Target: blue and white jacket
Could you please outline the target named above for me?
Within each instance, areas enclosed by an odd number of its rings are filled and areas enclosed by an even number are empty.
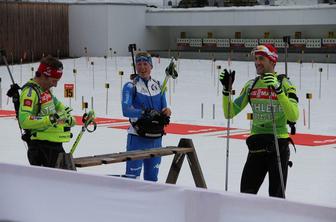
[[[122,93],[122,107],[123,115],[129,118],[131,123],[135,123],[142,115],[145,109],[154,109],[160,112],[162,109],[167,107],[166,96],[165,98],[165,93],[161,94],[161,87],[159,81],[155,80],[152,77],[148,80],[143,79],[138,75],[132,82],[128,82],[124,85]],[[127,133],[137,135],[132,125],[131,125]]]

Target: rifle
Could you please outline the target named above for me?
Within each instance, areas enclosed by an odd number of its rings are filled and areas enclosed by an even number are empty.
[[[16,116],[17,120],[18,118],[18,113],[20,104],[19,99],[20,99],[20,95],[19,90],[22,88],[16,83],[15,82],[13,76],[10,70],[6,56],[6,52],[4,49],[0,49],[0,55],[6,66],[11,79],[12,83],[9,90],[7,92],[7,96],[11,98],[14,105]]]
[[[136,76],[137,75],[136,71],[136,67],[134,57],[134,52],[136,49],[136,44],[129,44],[128,47],[128,51],[131,52],[132,59],[132,63],[134,72],[135,73],[131,74],[130,79],[133,80]]]

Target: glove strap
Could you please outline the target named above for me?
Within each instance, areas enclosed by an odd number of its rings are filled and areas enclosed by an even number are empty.
[[[59,115],[56,113],[52,114],[49,115],[49,120],[52,125],[55,126],[57,125],[57,120],[59,119]]]
[[[84,113],[82,119],[83,124],[85,129],[89,132],[90,132],[90,133],[95,131],[97,127],[97,125],[95,121],[94,120],[94,113],[92,112],[88,112],[90,113]],[[90,130],[88,127],[91,123],[93,126],[92,130],[91,128]]]
[[[277,88],[276,87],[275,91],[277,95],[281,94],[283,91],[281,86]]]
[[[230,95],[230,91],[229,91],[225,89],[224,90],[223,88],[222,93],[224,96],[229,96]]]

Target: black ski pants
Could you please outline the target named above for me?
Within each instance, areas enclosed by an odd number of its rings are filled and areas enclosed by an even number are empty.
[[[249,152],[243,171],[241,181],[240,191],[243,193],[249,193],[256,194],[261,186],[267,173],[269,177],[269,195],[275,197],[283,197],[277,158],[275,151],[271,152],[267,151],[253,153]],[[282,171],[283,175],[283,179],[285,187],[286,187],[288,167],[289,158],[290,154],[288,143],[284,142],[284,143],[279,142],[279,146]]]
[[[27,154],[29,162],[32,165],[49,167],[53,168],[55,167],[59,152],[60,153],[65,153],[64,149],[63,148],[62,143],[58,143],[54,142],[37,140],[31,140],[27,143],[28,145],[28,149]]]

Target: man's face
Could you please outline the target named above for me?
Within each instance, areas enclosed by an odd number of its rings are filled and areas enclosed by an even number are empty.
[[[57,87],[57,84],[60,79],[49,77],[49,79],[51,87]]]
[[[57,87],[57,84],[60,79],[50,77],[44,76],[43,81],[43,83],[44,87],[42,88],[49,89],[52,87]]]
[[[136,63],[136,68],[137,72],[141,77],[145,79],[149,79],[150,77],[151,69],[152,69],[151,65],[148,62],[142,61]]]
[[[270,73],[274,72],[274,63],[271,61],[266,57],[262,55],[255,55],[255,65],[257,73],[257,74],[262,75],[265,73]]]

